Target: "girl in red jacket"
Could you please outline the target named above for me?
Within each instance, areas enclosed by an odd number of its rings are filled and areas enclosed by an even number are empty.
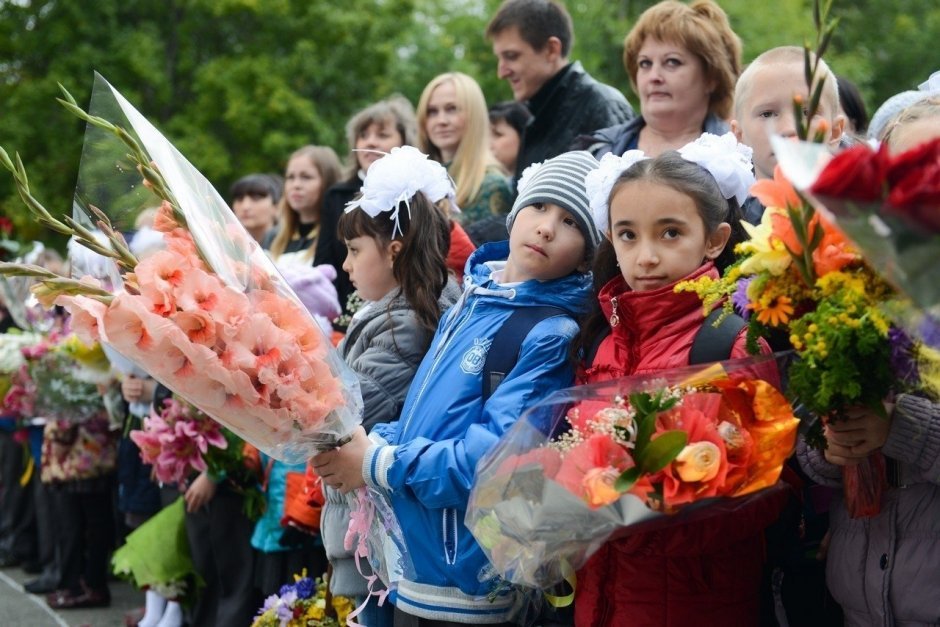
[[[705,276],[719,277],[719,270],[730,261],[734,242],[743,239],[738,210],[752,182],[750,149],[738,144],[730,133],[721,137],[707,134],[683,148],[649,160],[641,151],[630,151],[622,157],[605,156],[600,169],[588,176],[588,187],[596,222],[608,239],[599,247],[593,273],[598,300],[573,347],[584,355],[596,355],[580,372],[580,382],[589,383],[687,366],[693,340],[704,322],[702,303],[695,293],[673,291],[678,282]],[[687,519],[663,529],[626,535],[607,542],[578,573],[575,609],[577,626],[676,626],[699,625],[750,626],[759,624],[759,590],[763,560],[763,529],[780,515],[779,497],[765,497],[731,515],[719,514],[703,519]],[[730,349],[729,359],[747,357],[743,329]]]

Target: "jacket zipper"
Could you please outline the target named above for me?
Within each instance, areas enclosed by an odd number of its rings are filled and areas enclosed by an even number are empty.
[[[457,554],[458,537],[457,514],[456,509],[451,508],[443,509],[442,518],[442,526],[443,544],[445,564],[452,565],[456,564]]]
[[[458,334],[459,328],[465,325],[469,320],[472,315],[479,300],[475,300],[470,307],[463,319],[458,322],[454,322],[455,327],[446,340],[444,344],[440,345],[436,351],[432,365],[424,379],[421,383],[421,387],[413,403],[410,411],[405,421],[400,433],[400,438],[404,435],[408,428],[415,411],[426,389],[431,378],[439,364],[442,358],[446,353],[447,348]]]

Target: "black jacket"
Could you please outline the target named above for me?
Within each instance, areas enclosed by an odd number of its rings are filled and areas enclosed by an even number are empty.
[[[556,74],[526,103],[533,116],[525,130],[517,161],[515,182],[527,166],[551,158],[569,150],[576,137],[629,120],[634,116],[634,112],[622,94],[614,88],[599,82],[589,75],[579,62],[573,62]]]
[[[350,180],[336,183],[327,190],[321,210],[321,223],[319,237],[316,247],[314,265],[328,263],[336,269],[337,277],[334,282],[338,295],[339,301],[344,313],[349,313],[347,306],[348,297],[354,290],[348,274],[341,268],[348,253],[344,242],[338,235],[337,230],[339,218],[345,211],[346,204],[354,199],[361,189],[363,182],[357,175]]]

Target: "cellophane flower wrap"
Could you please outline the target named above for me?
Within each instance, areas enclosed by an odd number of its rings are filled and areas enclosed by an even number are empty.
[[[80,284],[45,281],[46,298],[71,312],[73,329],[89,341],[101,340],[177,394],[267,454],[289,463],[302,463],[318,450],[337,445],[362,418],[358,380],[340,358],[319,326],[277,271],[272,261],[247,233],[209,182],[139,113],[98,74],[87,115],[71,99],[63,104],[88,122],[72,219],[64,221],[87,243],[96,227],[109,238],[110,248],[99,252],[114,259],[108,282],[85,277]],[[138,260],[129,250],[119,232],[132,228],[136,216],[148,207],[157,207],[153,228],[164,236],[165,248]]]
[[[936,270],[940,265],[940,139],[935,139],[900,154],[891,154],[886,143],[876,149],[866,144],[858,144],[830,158],[827,153],[814,154],[811,146],[784,150],[781,165],[799,189],[807,191],[817,207],[849,237],[872,267],[924,310],[935,309],[940,303],[940,286],[935,279]]]
[[[812,184],[827,158],[825,149],[815,144],[779,141],[774,144],[779,163],[773,179],[758,181],[751,190],[766,208],[759,225],[745,225],[751,239],[736,246],[737,260],[719,280],[698,280],[680,284],[677,289],[696,291],[703,299],[706,310],[720,301],[730,314],[733,310],[749,319],[748,338],[754,348],[758,337],[782,339],[790,344],[799,356],[786,371],[787,395],[824,421],[840,420],[845,409],[862,405],[884,414],[883,400],[902,390],[936,395],[940,353],[924,341],[904,322],[915,309],[882,274],[882,266],[867,262],[864,250],[841,230],[841,222],[801,189]],[[866,462],[843,468],[847,508],[855,518],[877,515],[885,486],[883,457],[877,451]],[[811,445],[825,446],[820,433],[810,434]],[[902,361],[918,367],[902,366]]]
[[[3,399],[4,411],[23,419],[44,417],[65,422],[82,422],[102,415],[105,410],[104,400],[98,387],[109,377],[109,365],[99,344],[86,345],[74,334],[63,336],[56,331],[46,336],[25,335],[20,337],[32,338],[36,341],[20,348],[22,363],[12,376],[10,386]]]
[[[784,462],[794,448],[798,422],[786,398],[777,390],[777,362],[769,356],[631,377],[559,391],[530,409],[479,464],[465,522],[499,574],[510,583],[546,589],[566,579],[609,539],[655,525],[682,524],[684,513],[692,509],[728,513],[760,490],[776,485]]]

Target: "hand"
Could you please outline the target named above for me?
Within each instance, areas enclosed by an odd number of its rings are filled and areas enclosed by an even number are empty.
[[[858,464],[875,451],[881,448],[887,440],[891,422],[890,417],[893,406],[885,404],[888,418],[873,413],[869,408],[855,407],[848,410],[845,418],[826,424],[824,432],[827,442],[825,457],[832,464],[845,466]]]
[[[121,382],[121,389],[124,400],[130,403],[139,402],[144,392],[144,383],[143,379],[131,375],[127,375]]]
[[[217,489],[217,485],[209,478],[207,473],[203,472],[195,479],[185,492],[184,496],[187,512],[194,513],[209,503],[215,496]]]
[[[366,484],[362,476],[362,465],[365,454],[371,443],[364,429],[360,425],[352,434],[351,441],[338,448],[317,455],[311,459],[311,464],[324,483],[345,494]]]

